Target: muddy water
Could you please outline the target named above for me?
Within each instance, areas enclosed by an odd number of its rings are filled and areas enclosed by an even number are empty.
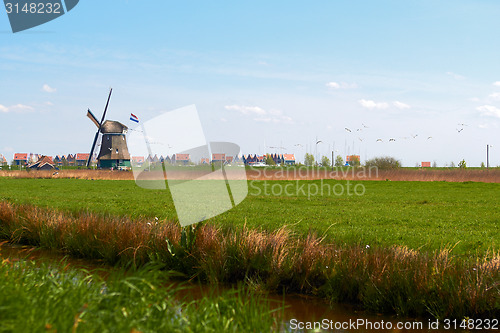
[[[278,308],[284,305],[284,325],[292,331],[304,332],[303,328],[316,328],[321,327],[321,331],[344,332],[378,332],[382,331],[399,332],[434,332],[438,333],[449,332],[457,332],[462,330],[449,329],[445,330],[440,322],[440,329],[429,328],[431,324],[435,324],[435,320],[402,318],[391,316],[373,314],[358,310],[354,306],[342,304],[333,304],[321,299],[299,295],[266,295],[272,308]],[[18,260],[22,259],[50,263],[59,263],[64,258],[64,263],[75,268],[82,268],[105,277],[111,268],[100,261],[65,257],[61,253],[6,243],[0,243],[0,259]],[[193,284],[186,288],[178,295],[179,299],[197,299],[220,292],[221,288],[208,285],[197,285]],[[171,282],[177,285],[178,282]],[[402,325],[400,329],[397,325]]]

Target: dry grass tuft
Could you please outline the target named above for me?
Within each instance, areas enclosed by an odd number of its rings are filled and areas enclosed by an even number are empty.
[[[386,249],[359,245],[323,244],[323,239],[312,234],[304,238],[300,238],[291,233],[287,227],[268,232],[251,229],[245,225],[240,228],[225,230],[209,224],[200,224],[183,228],[173,221],[132,220],[125,218],[98,215],[86,212],[70,214],[24,205],[15,205],[1,200],[0,205],[0,238],[13,242],[62,250],[77,256],[102,259],[111,264],[132,262],[136,266],[152,261],[161,261],[167,268],[185,274],[187,278],[194,278],[215,283],[244,281],[276,291],[284,290],[322,296],[337,301],[359,302],[369,309],[380,312],[395,312],[401,315],[420,316],[430,315],[439,318],[488,317],[500,315],[498,310],[500,254],[494,251],[481,258],[464,259],[453,255],[453,247],[448,247],[430,254],[399,246]]]

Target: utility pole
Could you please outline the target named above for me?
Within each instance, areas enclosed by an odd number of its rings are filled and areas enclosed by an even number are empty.
[[[489,168],[489,146],[487,143],[487,171]]]

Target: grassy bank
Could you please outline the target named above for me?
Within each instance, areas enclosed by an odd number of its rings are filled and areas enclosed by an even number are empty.
[[[126,278],[122,273],[115,273],[104,280],[85,271],[40,265],[30,262],[20,261],[12,262],[7,259],[0,262],[0,332],[240,332],[244,331],[261,332],[271,332],[280,326],[280,312],[271,311],[269,305],[257,295],[252,295],[242,289],[233,292],[229,291],[217,296],[206,297],[196,301],[176,301],[174,295],[180,287],[161,287],[165,282],[165,274],[161,274],[157,268],[147,267],[135,272],[128,271]]]
[[[451,248],[442,248],[429,253],[412,250],[404,246],[385,247],[329,243],[313,234],[301,238],[285,227],[268,232],[247,228],[223,228],[210,224],[202,224],[182,229],[174,222],[156,223],[150,220],[130,220],[126,218],[104,217],[88,213],[71,214],[29,206],[21,206],[3,202],[0,205],[0,237],[14,242],[64,250],[78,256],[103,259],[112,264],[130,262],[140,266],[152,261],[163,263],[166,268],[180,272],[188,278],[215,283],[231,283],[243,281],[255,288],[281,292],[297,292],[321,296],[334,301],[359,303],[368,309],[379,312],[396,313],[403,316],[432,316],[437,318],[490,317],[500,315],[499,289],[500,273],[500,253],[484,253],[480,256],[465,258],[454,256]]]
[[[295,233],[305,236],[311,231],[325,236],[327,241],[350,245],[366,245],[383,247],[404,246],[421,251],[431,252],[449,245],[456,245],[453,253],[466,256],[475,255],[498,249],[500,236],[500,208],[497,197],[500,192],[500,184],[492,183],[403,182],[367,181],[362,182],[329,180],[309,181],[249,181],[249,195],[243,202],[228,212],[210,219],[209,223],[225,228],[238,228],[245,224],[250,228],[273,231],[286,224]],[[29,204],[78,214],[83,211],[112,216],[125,216],[133,219],[142,218],[176,221],[176,215],[172,199],[168,191],[147,190],[140,188],[132,181],[121,181],[62,179],[12,179],[0,178],[0,199],[17,204]],[[362,184],[363,195],[349,195],[346,187],[352,189]],[[338,194],[344,188],[344,194]]]
[[[500,183],[500,167],[490,168],[469,168],[465,169],[455,168],[402,168],[385,170],[381,169],[360,167],[313,167],[298,166],[278,167],[274,166],[262,167],[252,167],[246,166],[246,173],[249,180],[306,180],[323,179],[352,180],[380,180],[403,181],[436,181],[459,182],[473,181],[477,182]],[[10,178],[49,179],[67,179],[121,180],[134,180],[132,171],[73,169],[65,169],[63,170],[33,170],[29,171],[23,170],[0,170],[0,177]],[[189,167],[189,174],[192,175],[193,168]]]

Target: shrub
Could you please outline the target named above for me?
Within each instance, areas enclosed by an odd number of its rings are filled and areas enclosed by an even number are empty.
[[[331,163],[330,159],[326,156],[322,156],[321,163],[321,164],[323,167],[327,167],[331,165]]]
[[[311,166],[314,165],[315,159],[313,155],[308,153],[306,153],[305,156],[304,160],[304,164],[307,166]]]
[[[379,169],[396,169],[401,167],[401,162],[393,157],[386,156],[384,157],[376,157],[365,162],[365,166],[369,168],[370,167],[376,167]]]
[[[343,156],[337,155],[337,157],[335,159],[335,167],[340,167],[344,166],[344,161],[342,157]]]

